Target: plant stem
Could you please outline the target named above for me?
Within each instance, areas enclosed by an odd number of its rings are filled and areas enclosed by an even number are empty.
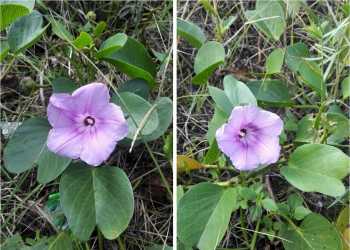
[[[97,230],[98,232],[98,242],[99,250],[103,250],[104,249],[103,238],[101,231],[99,229]]]
[[[257,222],[253,236],[252,242],[251,243],[250,250],[254,250],[255,248],[257,237],[260,225],[261,219],[261,217],[259,217]]]
[[[243,209],[241,207],[240,209],[240,224],[242,228],[246,228],[246,226],[243,213]],[[249,240],[248,239],[248,235],[246,231],[247,230],[241,230],[243,235],[243,237],[247,245],[248,245]]]
[[[123,242],[119,236],[117,239],[117,240],[120,250],[126,250],[126,249]]]
[[[7,66],[4,70],[0,77],[0,80],[2,80],[8,72],[12,66],[16,58],[14,55],[11,60],[7,65]]]

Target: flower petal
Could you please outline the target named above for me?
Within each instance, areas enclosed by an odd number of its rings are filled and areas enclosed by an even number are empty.
[[[283,129],[283,122],[278,115],[275,114],[271,112],[263,110],[260,110],[255,119],[254,123],[257,128],[259,128],[260,132],[267,135],[277,136],[280,135]]]
[[[255,106],[249,105],[247,106],[236,106],[232,111],[228,122],[232,128],[237,130],[239,131],[240,129],[248,124],[253,122],[256,117],[257,113],[259,112],[259,108]]]
[[[237,169],[245,171],[247,170],[251,170],[257,168],[259,165],[259,158],[257,154],[255,153],[251,147],[247,147],[241,146],[240,150],[237,151],[234,155],[230,156],[230,158],[233,164]]]
[[[105,106],[109,103],[110,96],[109,95],[108,88],[103,83],[99,83],[95,82],[83,86],[76,90],[72,93],[72,96],[75,100],[76,106],[77,104],[76,109],[81,113],[97,113]]]
[[[256,142],[252,147],[254,151],[258,156],[260,163],[260,164],[265,165],[274,163],[278,161],[280,153],[281,148],[279,144],[279,140],[278,136],[274,136],[260,135]]]
[[[68,157],[74,159],[79,158],[84,142],[84,136],[85,130],[78,130],[74,128],[68,127],[64,127],[62,128],[54,128],[50,130],[48,137],[47,145],[50,150],[51,151],[59,155]]]
[[[71,114],[67,111],[63,109],[58,108],[52,104],[50,102],[47,109],[47,111],[48,121],[52,127],[60,128],[61,127],[70,127],[74,126],[74,119]]]
[[[115,148],[117,141],[114,137],[115,135],[111,129],[107,130],[103,130],[95,126],[90,128],[88,132],[85,135],[85,143],[82,151],[80,157],[80,159],[92,166],[96,166],[100,165],[104,161],[108,159],[108,158]]]
[[[216,132],[216,138],[218,145],[218,146],[222,152],[226,154],[228,156],[235,154],[235,150],[236,150],[235,146],[236,146],[234,138],[234,133],[233,133],[229,130],[232,128],[228,125],[230,124],[225,124],[219,128]]]

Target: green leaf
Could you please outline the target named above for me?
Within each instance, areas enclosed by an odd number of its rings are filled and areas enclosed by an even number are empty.
[[[342,81],[341,85],[342,91],[342,95],[343,99],[345,99],[349,97],[350,95],[350,76],[347,77]]]
[[[289,90],[285,83],[280,80],[276,80],[264,79],[266,80],[258,81],[250,81],[247,85],[249,88],[253,93],[257,99],[259,101],[270,105],[271,106],[281,106],[283,107],[292,105],[291,97],[289,93]]]
[[[306,5],[306,1],[304,0],[285,0],[288,15],[293,18],[297,15],[300,9],[303,5]]]
[[[285,250],[313,250],[317,249],[328,250],[342,250],[342,245],[340,237],[334,226],[327,219],[320,215],[314,213],[310,213],[303,221],[300,227],[294,227],[284,224],[281,229],[280,234],[282,238],[287,239],[282,241]]]
[[[136,40],[130,37],[128,37],[127,41],[124,46],[115,52],[101,57],[100,59],[107,61],[116,66],[119,70],[128,75],[134,78],[141,78],[146,80],[151,87],[155,86],[156,67],[146,49],[143,45]]]
[[[192,187],[182,198],[179,203],[178,212],[178,237],[184,244],[197,247],[202,250],[213,250],[219,244],[227,229],[231,214],[237,207],[237,194],[236,189],[230,187],[226,188],[221,186],[210,183],[201,183]]]
[[[316,138],[317,132],[314,128],[313,126],[315,119],[313,116],[313,114],[309,114],[309,115],[304,116],[298,123],[297,131],[295,141],[299,142],[303,142],[310,143]]]
[[[335,197],[343,195],[345,191],[345,188],[341,180],[350,173],[348,167],[350,163],[349,157],[336,147],[322,144],[307,144],[297,148],[291,155],[287,166],[283,167],[281,170],[282,175],[287,179],[287,181],[297,188],[305,192],[316,192]]]
[[[221,152],[218,147],[217,141],[214,138],[210,143],[209,141],[210,146],[204,157],[203,162],[203,164],[212,164],[217,161],[221,154]]]
[[[215,106],[214,115],[208,125],[208,129],[206,137],[207,137],[209,144],[211,144],[214,142],[215,138],[216,130],[222,126],[228,120],[229,116],[230,115],[223,111],[219,108]]]
[[[119,93],[124,92],[131,92],[141,97],[146,100],[149,98],[149,93],[150,89],[147,83],[144,79],[133,79],[128,81],[127,81],[121,85],[118,89],[118,90]]]
[[[37,162],[45,147],[50,126],[47,120],[42,118],[32,118],[23,122],[21,126],[17,128],[13,136],[11,137],[4,150],[4,165],[10,172],[15,173],[21,173],[33,167]]]
[[[228,30],[235,21],[237,18],[236,14],[235,16],[230,16],[223,20],[222,25],[222,31],[225,32]]]
[[[8,40],[0,40],[0,62],[1,62],[5,59],[8,54],[9,50],[9,45],[7,41]]]
[[[172,101],[170,98],[166,97],[161,97],[153,104],[156,105],[156,111],[158,116],[159,122],[158,127],[150,134],[143,136],[144,141],[152,141],[157,139],[165,133],[172,122],[172,112],[173,108],[172,105]]]
[[[27,1],[19,0],[0,0],[0,30],[2,30],[12,23],[18,18],[22,16],[24,16],[30,13],[33,9],[35,4],[35,0],[25,0]]]
[[[301,220],[305,218],[305,217],[311,213],[311,211],[303,206],[300,206],[296,207],[294,211],[294,215],[293,215],[296,220]]]
[[[213,99],[218,108],[219,108],[228,116],[230,115],[233,108],[233,106],[231,102],[224,91],[216,87],[212,86],[208,86],[209,94]]]
[[[80,239],[85,241],[88,240],[96,224],[105,238],[110,240],[118,237],[127,227],[133,214],[134,208],[133,191],[127,176],[121,168],[113,167],[105,167],[93,168],[76,164],[67,169],[62,176],[59,187],[61,198],[61,206],[67,218],[70,230]]]
[[[325,84],[323,80],[323,74],[321,69],[315,62],[310,60],[309,56],[309,52],[307,46],[303,43],[297,43],[287,47],[286,54],[286,61],[285,59],[287,65],[293,72],[298,73],[299,76],[306,85],[316,92],[323,98],[326,94],[326,88]]]
[[[300,42],[296,43],[287,47],[285,57],[285,61],[288,67],[294,72],[298,72],[303,63],[304,58],[310,57],[309,56],[309,51],[307,47],[304,43]]]
[[[94,42],[93,41],[92,37],[87,33],[83,31],[79,34],[79,35],[73,42],[74,45],[79,49],[88,48],[92,47]]]
[[[253,94],[246,84],[243,83],[234,78],[232,75],[229,75],[224,77],[224,91],[231,103],[233,109],[235,106],[246,105],[252,105],[256,106],[257,104],[255,96]]]
[[[118,33],[114,35],[108,38],[108,39],[104,41],[97,52],[97,58],[102,58],[111,54],[117,51],[125,45],[128,39],[127,35],[123,33]]]
[[[93,33],[94,37],[100,37],[106,28],[107,26],[106,22],[102,21],[100,21],[96,26],[94,29]]]
[[[116,96],[112,96],[112,101],[121,107],[124,113],[127,113],[129,117],[127,119],[129,127],[129,131],[128,138],[133,139],[136,132],[138,126],[145,124],[139,134],[145,135],[149,135],[153,133],[157,129],[159,125],[159,119],[158,115],[156,111],[156,104],[152,105],[141,97],[133,93],[129,92],[122,92],[118,94],[122,97],[123,102]],[[137,128],[134,122],[130,115],[134,118],[137,124]]]
[[[196,76],[191,80],[195,84],[203,84],[207,82],[209,77],[214,71],[220,65],[224,63],[225,56],[225,52],[224,48],[222,44],[214,41],[209,41],[204,44],[199,50],[195,58],[194,69]]]
[[[263,208],[268,211],[277,211],[278,209],[277,205],[276,205],[275,201],[270,198],[265,198],[265,199],[261,201]]]
[[[65,232],[61,232],[51,241],[49,245],[48,250],[73,250],[73,243],[71,237]]]
[[[327,116],[328,127],[329,125],[328,130],[330,134],[328,138],[327,139],[327,143],[330,144],[338,144],[344,142],[350,135],[350,122],[348,118],[342,114],[336,113],[327,113],[326,118]]]
[[[177,18],[177,30],[178,34],[194,47],[196,48],[200,48],[205,42],[206,41],[206,37],[204,33],[200,27],[193,23],[187,20],[182,20],[184,19]]]
[[[50,18],[50,22],[52,27],[52,32],[57,35],[57,36],[63,40],[70,42],[72,42],[74,39],[73,35],[65,28],[64,24],[63,24],[59,21],[52,18]]]
[[[277,48],[267,57],[265,65],[266,71],[267,74],[271,74],[280,73],[281,71],[282,65],[283,65],[285,49]]]
[[[8,37],[8,41],[10,49],[13,53],[18,53],[31,46],[38,40],[45,30],[47,26],[42,28],[43,23],[43,19],[41,14],[34,10],[31,14],[22,17],[15,21],[11,26],[9,30]]]
[[[49,182],[55,179],[68,167],[72,160],[69,158],[63,157],[51,152],[46,146],[40,155],[39,158],[37,162],[38,166],[38,171],[37,178],[38,182],[44,184]]]
[[[79,87],[74,81],[68,78],[64,77],[59,77],[52,80],[53,93],[71,93]]]
[[[245,11],[245,14],[249,22],[249,23],[253,23],[255,27],[267,36],[267,38],[278,41],[280,37],[284,32],[286,28],[285,15],[284,11],[281,4],[277,1],[256,0],[256,6],[255,10],[251,10]]]
[[[23,241],[20,235],[21,234],[16,234],[10,237],[5,239],[5,240],[1,245],[2,249],[9,250],[16,250],[20,249],[23,250],[24,246],[25,246]]]
[[[323,80],[323,74],[321,69],[315,62],[311,61],[304,60],[300,68],[299,69],[300,76],[305,84],[315,91],[323,98],[326,94],[326,88],[325,83]]]
[[[146,249],[144,250],[172,250],[173,248],[166,245],[160,245],[156,244],[151,246],[146,247]]]

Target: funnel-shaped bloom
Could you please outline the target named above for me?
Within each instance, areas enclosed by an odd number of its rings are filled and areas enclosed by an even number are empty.
[[[47,144],[48,148],[55,153],[64,156],[74,159],[79,158],[90,165],[97,166],[107,159],[113,151],[118,141],[127,136],[128,132],[128,126],[122,111],[119,106],[109,102],[110,97],[107,87],[101,83],[91,83],[76,90],[71,94],[60,93],[58,94],[53,94],[50,98],[47,110],[48,120],[52,127],[49,133]]]
[[[279,137],[283,128],[283,123],[279,116],[273,113],[254,106],[237,106],[232,111],[228,123],[225,124],[216,131],[216,137],[218,145],[221,151],[229,157],[235,167],[240,170],[251,170],[256,168],[260,165],[265,165],[274,163],[278,160],[280,152]]]

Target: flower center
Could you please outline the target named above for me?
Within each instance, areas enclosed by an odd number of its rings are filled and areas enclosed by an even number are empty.
[[[244,128],[240,130],[239,133],[239,138],[244,138],[247,134],[247,129]]]
[[[93,126],[95,123],[95,119],[92,117],[91,116],[87,116],[84,120],[84,125],[87,126]]]

